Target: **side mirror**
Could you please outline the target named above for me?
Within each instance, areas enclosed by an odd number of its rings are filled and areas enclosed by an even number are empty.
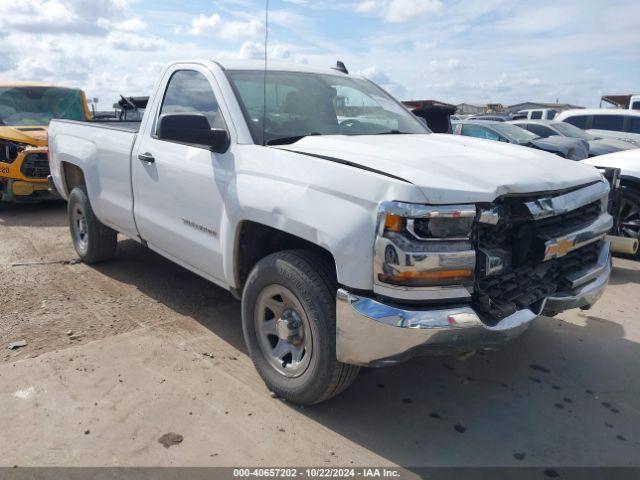
[[[192,145],[208,147],[211,151],[218,153],[223,153],[228,150],[230,142],[229,134],[226,130],[211,128],[208,119],[204,115],[196,113],[171,113],[160,116],[157,135],[160,140],[170,141]]]

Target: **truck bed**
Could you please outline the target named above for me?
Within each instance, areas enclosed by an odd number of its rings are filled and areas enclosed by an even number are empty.
[[[49,126],[50,152],[49,156],[51,172],[59,192],[64,199],[68,197],[63,180],[64,162],[71,163],[85,172],[92,171],[101,173],[86,179],[86,187],[92,198],[92,207],[96,215],[108,226],[116,226],[134,238],[137,232],[133,218],[133,196],[131,184],[131,155],[141,122],[135,121],[100,120],[78,121],[53,119]]]
[[[55,122],[89,125],[101,128],[123,131],[134,133],[138,133],[140,127],[141,121],[135,121],[111,119],[94,119],[81,121],[77,120],[72,120],[56,119]]]

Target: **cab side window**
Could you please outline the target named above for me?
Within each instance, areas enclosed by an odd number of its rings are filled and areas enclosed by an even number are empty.
[[[576,115],[566,118],[564,121],[573,125],[584,130],[586,127],[588,115]]]
[[[531,114],[530,118],[533,119],[542,119],[542,111],[538,110],[539,111],[532,111]]]
[[[199,113],[204,115],[208,120],[211,127],[225,129],[225,123],[219,108],[216,98],[209,82],[205,76],[199,72],[190,70],[181,70],[174,73],[170,79],[167,87],[159,115],[170,113]]]
[[[593,117],[592,128],[595,129],[617,131],[623,131],[624,121],[625,116],[619,115],[596,115]]]

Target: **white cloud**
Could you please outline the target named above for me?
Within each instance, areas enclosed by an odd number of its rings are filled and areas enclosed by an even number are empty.
[[[190,34],[199,36],[206,35],[215,36],[227,40],[253,39],[261,37],[264,33],[263,24],[259,21],[254,19],[246,21],[230,20],[232,21],[223,20],[221,16],[215,13],[210,16],[202,14],[192,20]]]
[[[137,32],[145,30],[148,24],[138,17],[134,17],[123,21],[112,21],[102,17],[97,19],[96,24],[99,27],[105,30],[115,30],[129,32]]]
[[[264,59],[264,42],[245,41],[237,51],[223,51],[215,57],[221,60],[260,60]],[[284,61],[298,63],[308,63],[307,59],[302,53],[296,52],[294,46],[280,43],[274,43],[269,45],[268,52],[268,59],[274,61]]]
[[[432,72],[441,72],[445,73],[448,72],[452,72],[459,69],[461,65],[459,59],[449,59],[447,60],[433,60],[429,61],[428,65],[428,69]]]
[[[20,0],[12,2],[10,1],[0,2],[0,28],[7,30],[17,30],[21,31],[38,29],[48,31],[62,31],[67,30],[80,22],[80,18],[73,9],[58,0],[50,0],[46,1],[36,0]]]
[[[100,18],[111,20],[121,17],[127,4],[126,0],[95,0],[91,2],[87,2],[80,0],[17,0],[9,1],[3,0],[0,4],[0,29],[8,31],[19,31],[47,33],[61,33],[78,32],[86,34],[99,34],[101,27],[97,24]]]
[[[387,22],[398,23],[421,19],[428,14],[432,14],[439,13],[443,8],[442,0],[362,0],[356,6],[356,11],[367,14],[373,14],[378,16]]]
[[[168,46],[168,42],[157,37],[140,35],[129,32],[113,32],[108,35],[107,40],[108,44],[115,49],[126,51],[154,51],[159,50]]]
[[[405,98],[408,93],[408,88],[404,85],[393,79],[382,69],[378,65],[373,65],[357,73],[369,79],[391,93],[398,98]]]

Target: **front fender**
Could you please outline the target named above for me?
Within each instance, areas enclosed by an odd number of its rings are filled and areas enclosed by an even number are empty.
[[[239,282],[234,271],[235,250],[239,225],[246,220],[269,226],[308,241],[330,252],[334,258],[339,283],[355,289],[371,290],[373,273],[373,247],[378,203],[387,200],[398,200],[418,203],[425,201],[424,196],[414,185],[353,167],[273,149],[267,158],[237,156],[237,173],[230,179],[225,197],[226,208],[221,229],[225,277],[231,286],[237,287]]]

